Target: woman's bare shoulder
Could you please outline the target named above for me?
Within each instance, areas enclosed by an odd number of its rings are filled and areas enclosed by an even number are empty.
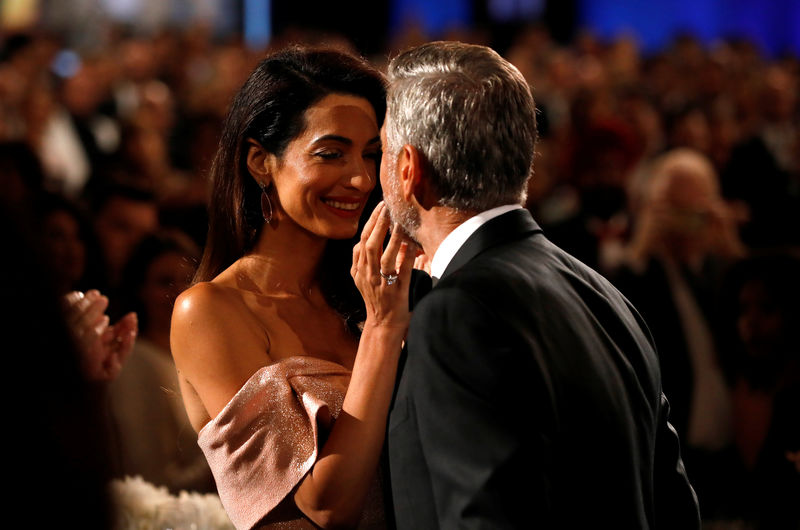
[[[263,332],[263,328],[256,320],[244,301],[241,292],[236,288],[213,282],[201,282],[184,291],[176,301],[173,312],[171,332],[171,342],[173,354],[178,365],[201,363],[236,365],[243,363],[249,365],[268,362],[267,350],[268,340]]]
[[[247,309],[236,290],[229,287],[211,282],[202,282],[194,285],[179,295],[174,304],[171,333],[174,338],[179,338],[184,333],[188,333],[193,337],[210,334],[214,335],[221,334],[226,335],[234,329],[241,321]]]
[[[175,304],[175,314],[179,316],[199,317],[220,315],[217,309],[220,304],[227,308],[242,304],[241,294],[236,289],[221,283],[209,282],[199,282],[182,292],[178,297]]]
[[[214,282],[205,282],[196,284],[182,293],[176,301],[173,315],[171,333],[171,348],[176,365],[185,383],[193,388],[210,417],[214,417],[255,371],[271,362],[268,352],[268,339],[244,302],[238,289]]]

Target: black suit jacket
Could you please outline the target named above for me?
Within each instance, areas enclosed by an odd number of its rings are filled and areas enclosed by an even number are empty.
[[[605,279],[549,242],[526,210],[515,210],[488,221],[467,240],[432,291],[414,309],[396,392],[390,415],[387,440],[395,520],[399,529],[454,528],[700,528],[696,498],[684,472],[675,433],[667,423],[668,405],[662,394],[658,363],[650,335],[635,309]]]

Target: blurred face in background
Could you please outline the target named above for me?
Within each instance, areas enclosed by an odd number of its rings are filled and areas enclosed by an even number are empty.
[[[113,278],[117,276],[129,258],[134,248],[145,236],[154,232],[158,226],[158,212],[155,203],[134,200],[122,197],[112,197],[97,216],[95,223],[95,229],[104,253],[109,272]]]
[[[55,275],[59,288],[66,290],[73,288],[83,275],[86,267],[86,245],[82,238],[79,223],[70,213],[64,210],[57,210],[52,212],[43,220],[42,241],[48,261]]]
[[[69,111],[74,115],[80,117],[87,117],[95,113],[105,96],[101,83],[101,79],[90,65],[84,64],[73,76],[65,80],[61,88],[61,96],[64,104]]]
[[[658,213],[659,234],[670,247],[692,252],[704,252],[710,245],[709,237],[713,236],[712,228],[721,202],[713,170],[692,158],[685,158],[681,160],[676,159],[661,171],[653,185],[650,207],[656,207]]]
[[[180,293],[189,287],[195,268],[193,263],[187,256],[175,251],[171,251],[162,254],[154,259],[148,266],[143,284],[139,295],[146,314],[146,327],[169,327],[173,308],[175,300]]]
[[[671,175],[671,184],[665,191],[664,199],[669,208],[669,223],[667,227],[668,231],[675,236],[682,237],[691,237],[698,234],[705,228],[713,197],[713,191],[704,179],[692,173],[682,169],[674,169]]]

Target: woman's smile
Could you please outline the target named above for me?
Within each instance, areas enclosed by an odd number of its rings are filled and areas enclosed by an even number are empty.
[[[362,198],[341,198],[325,197],[320,200],[331,210],[332,214],[333,213],[342,217],[359,217],[362,211],[366,201],[366,195]]]

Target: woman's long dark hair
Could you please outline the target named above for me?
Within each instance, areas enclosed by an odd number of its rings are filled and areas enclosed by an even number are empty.
[[[380,127],[385,113],[385,78],[363,59],[332,49],[308,48],[293,46],[270,55],[259,64],[236,95],[226,118],[217,151],[211,167],[212,192],[209,207],[209,229],[204,253],[193,281],[209,281],[251,249],[257,240],[263,221],[260,203],[261,190],[247,168],[247,139],[251,138],[259,142],[266,151],[280,158],[287,147],[305,128],[304,114],[307,109],[328,95],[333,93],[353,95],[364,98],[373,106]],[[349,275],[354,240],[332,241],[328,243],[319,270],[319,280],[328,303],[345,318],[351,331],[363,317],[363,303]],[[369,214],[381,195],[377,186],[365,207],[365,216]]]

